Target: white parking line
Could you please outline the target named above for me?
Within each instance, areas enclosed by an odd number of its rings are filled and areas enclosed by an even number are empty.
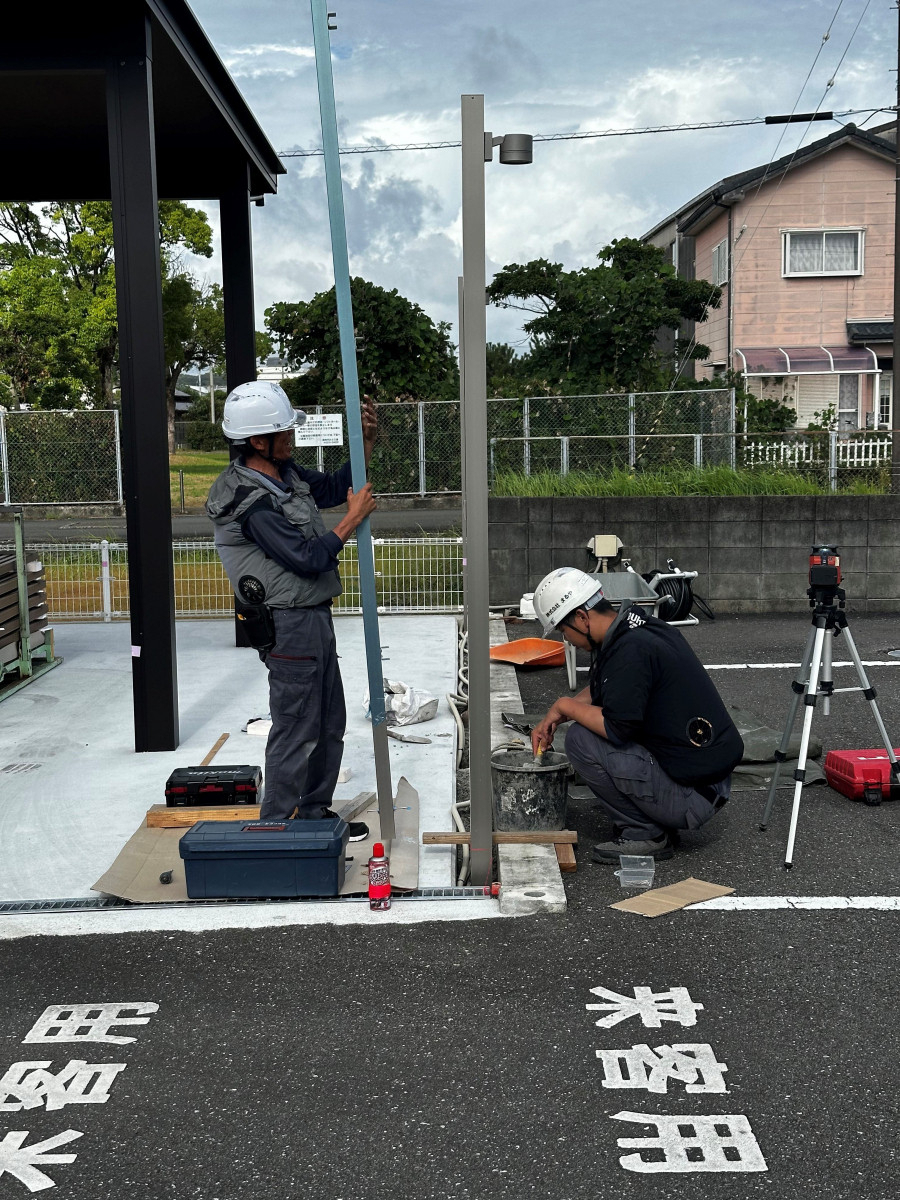
[[[861,910],[900,911],[900,896],[740,896],[730,895],[705,901],[689,906],[685,911],[759,911],[784,909],[809,910]]]
[[[801,666],[801,662],[783,662],[779,663],[733,663],[705,664],[705,670],[769,669],[797,669]],[[900,667],[900,660],[862,660],[862,665],[866,667]],[[852,661],[833,661],[833,667],[849,667],[854,665]]]

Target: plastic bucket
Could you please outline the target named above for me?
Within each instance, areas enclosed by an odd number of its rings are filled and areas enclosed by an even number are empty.
[[[517,832],[547,830],[561,830],[566,827],[567,809],[567,773],[569,764],[565,755],[552,752],[544,752],[539,766],[530,750],[508,749],[502,748],[493,752],[491,757],[492,797],[495,828],[502,832]]]

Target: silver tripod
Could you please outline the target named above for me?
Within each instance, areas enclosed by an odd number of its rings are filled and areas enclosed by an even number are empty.
[[[767,828],[775,798],[781,766],[786,759],[801,696],[804,700],[805,708],[798,762],[794,774],[795,785],[787,848],[784,869],[791,869],[799,812],[801,793],[805,779],[807,758],[813,715],[819,695],[823,698],[823,715],[829,715],[831,697],[838,692],[862,692],[870,707],[888,756],[893,784],[900,785],[900,767],[876,702],[876,690],[870,684],[851,633],[845,611],[845,592],[836,586],[809,587],[807,593],[814,610],[812,624],[798,675],[792,683],[793,695],[787,721],[779,748],[775,755],[776,763],[761,829]],[[833,685],[832,664],[832,642],[843,633],[859,680],[859,686],[835,689]]]

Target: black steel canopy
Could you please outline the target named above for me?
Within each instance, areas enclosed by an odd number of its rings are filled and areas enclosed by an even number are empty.
[[[69,0],[43,0],[3,12],[0,40],[0,201],[112,200],[122,406],[122,461],[128,537],[135,750],[173,750],[179,743],[171,526],[157,199],[219,200],[222,238],[228,388],[256,377],[250,205],[274,192],[283,167],[185,0],[116,0],[116,4],[77,6]]]

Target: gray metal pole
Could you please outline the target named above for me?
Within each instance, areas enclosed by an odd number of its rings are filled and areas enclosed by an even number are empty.
[[[524,473],[527,477],[531,475],[531,457],[530,434],[531,430],[530,421],[530,397],[525,397],[523,403],[523,418],[524,452],[523,462],[524,468]]]
[[[462,339],[463,353],[464,436],[466,540],[465,546],[466,620],[468,635],[469,696],[468,713],[471,815],[470,880],[475,886],[492,882],[492,845],[489,594],[486,367],[485,236],[485,142],[483,94],[461,96],[462,151],[462,217],[464,326]]]
[[[629,439],[629,467],[633,469],[636,462],[636,423],[635,396],[632,392],[628,397],[628,417]]]
[[[426,462],[424,416],[424,402],[419,401],[417,408],[418,452],[419,478],[419,492],[421,497],[426,496]]]
[[[831,430],[829,433],[829,487],[832,492],[836,492],[838,484],[837,465],[837,431]]]
[[[10,505],[10,488],[6,425],[5,414],[0,410],[0,473],[3,477],[4,493],[3,504]],[[119,485],[121,490],[121,472],[119,472]],[[118,437],[117,439],[117,450],[118,448]]]

